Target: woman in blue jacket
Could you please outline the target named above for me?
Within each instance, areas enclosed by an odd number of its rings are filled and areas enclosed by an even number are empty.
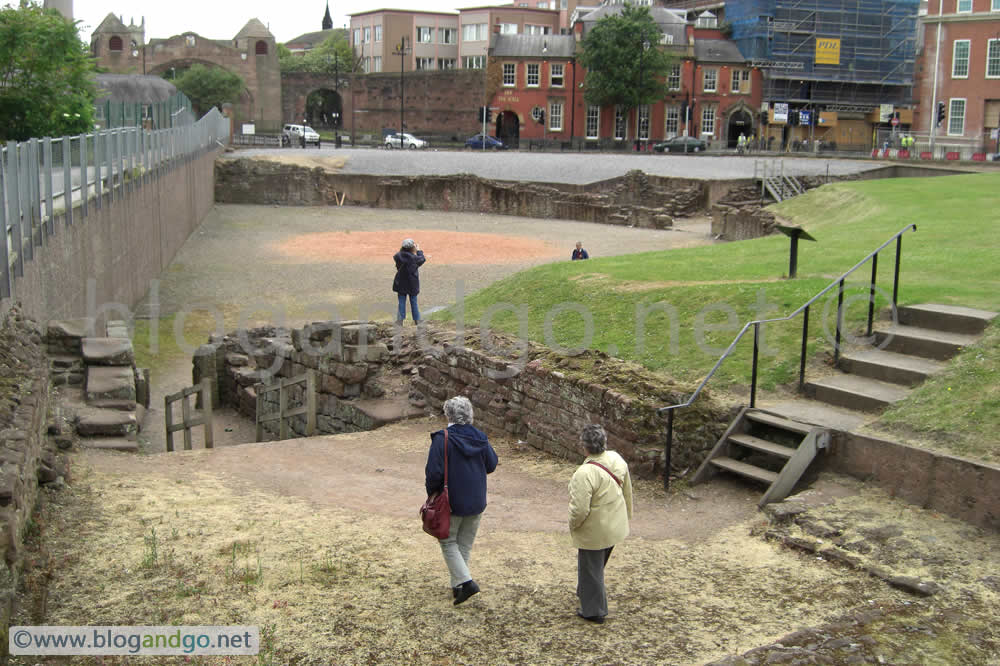
[[[413,239],[404,239],[401,248],[393,257],[396,268],[396,273],[393,283],[393,291],[398,294],[398,312],[397,321],[401,324],[406,315],[406,302],[408,296],[410,303],[411,314],[414,322],[420,322],[420,315],[417,302],[417,296],[420,290],[418,269],[427,259]]]
[[[445,562],[449,569],[454,605],[459,605],[479,591],[479,586],[472,578],[468,567],[472,548],[486,503],[486,476],[494,471],[498,462],[497,456],[484,433],[473,426],[473,406],[465,396],[456,396],[445,402],[444,412],[448,422],[447,430],[433,432],[425,472],[425,484],[428,495],[442,491],[444,484],[444,457],[445,431],[447,435],[448,488],[451,509],[449,537],[439,540]]]

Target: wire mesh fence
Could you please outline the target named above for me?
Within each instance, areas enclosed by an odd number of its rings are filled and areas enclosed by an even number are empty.
[[[140,127],[147,130],[167,129],[195,124],[195,118],[189,98],[181,92],[177,92],[165,101],[156,103],[113,102],[109,99],[97,104],[95,119],[102,130],[122,127]]]

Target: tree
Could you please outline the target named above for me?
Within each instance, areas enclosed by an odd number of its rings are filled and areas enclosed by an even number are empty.
[[[355,58],[353,50],[342,30],[333,30],[333,34],[316,47],[303,54],[293,53],[284,45],[278,45],[279,61],[281,72],[290,72],[333,73],[335,63],[339,65],[339,72],[344,73],[355,71],[359,61]]]
[[[194,64],[172,81],[180,91],[184,93],[191,101],[198,115],[202,115],[214,105],[220,109],[224,103],[236,103],[246,86],[243,80],[240,76],[218,67],[209,67],[199,64]]]
[[[585,80],[585,101],[589,104],[600,106],[620,105],[630,110],[644,104],[649,104],[666,96],[666,80],[673,58],[659,48],[661,30],[652,17],[648,7],[626,3],[619,14],[605,16],[590,30],[582,42],[582,53],[578,61],[587,69]]]
[[[75,22],[67,19],[54,10],[46,10],[34,4],[26,4],[16,9],[8,7],[0,10],[0,138],[21,141],[34,137],[58,136],[82,133],[93,129],[94,100],[97,94],[93,76],[95,71],[87,45],[80,40]]]

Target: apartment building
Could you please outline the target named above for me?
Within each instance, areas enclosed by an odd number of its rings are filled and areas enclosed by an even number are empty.
[[[350,15],[349,38],[356,57],[360,58],[361,68],[365,73],[455,69],[459,67],[459,16],[455,13],[380,9]]]

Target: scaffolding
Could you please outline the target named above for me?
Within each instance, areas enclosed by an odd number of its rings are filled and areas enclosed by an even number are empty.
[[[911,103],[916,46],[919,0],[729,0],[726,4],[726,20],[732,28],[732,37],[746,59],[766,70],[765,98],[806,105],[839,104],[906,104]],[[828,40],[840,47],[836,63],[817,63],[817,40]]]

